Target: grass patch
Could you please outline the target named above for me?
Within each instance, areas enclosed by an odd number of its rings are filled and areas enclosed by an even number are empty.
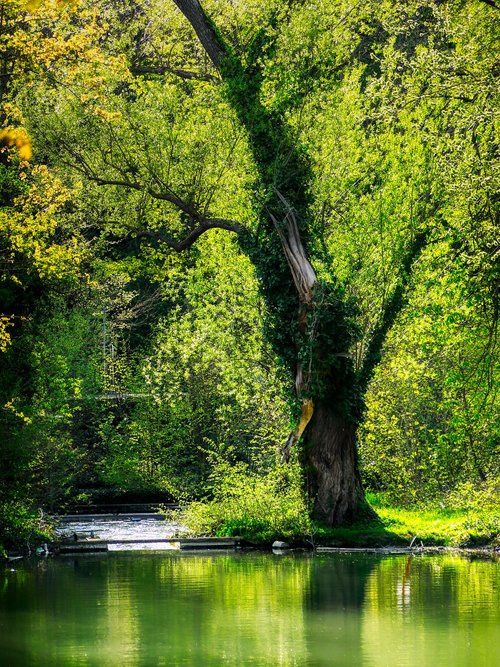
[[[408,546],[414,541],[417,545],[432,546],[472,547],[489,545],[500,546],[500,512],[497,505],[487,504],[483,509],[473,506],[462,508],[447,507],[439,504],[435,507],[422,507],[411,509],[394,506],[381,494],[368,493],[366,498],[379,516],[379,522],[359,523],[346,528],[331,529],[316,525],[313,537],[315,543],[334,546]]]
[[[422,542],[425,545],[439,545],[459,547],[465,547],[499,543],[500,515],[484,511],[472,510],[434,509],[411,510],[394,507],[384,507],[376,509],[384,526],[389,530],[402,538],[409,540],[416,538],[418,543]]]

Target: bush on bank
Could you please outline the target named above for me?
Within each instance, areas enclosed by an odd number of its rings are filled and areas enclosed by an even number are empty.
[[[18,501],[8,501],[10,502],[0,503],[0,556],[5,556],[7,549],[18,549],[30,552],[34,547],[38,543],[49,540],[52,536],[52,532],[50,524],[41,511],[36,511],[27,507]]]
[[[175,517],[176,521],[187,528],[190,534],[197,535],[228,536],[240,536],[246,539],[265,542],[279,537],[288,540],[302,537],[311,533],[311,524],[307,504],[301,487],[299,465],[280,466],[263,474],[252,471],[247,464],[220,462],[215,468],[211,478],[211,498],[203,501],[197,501],[186,505]]]

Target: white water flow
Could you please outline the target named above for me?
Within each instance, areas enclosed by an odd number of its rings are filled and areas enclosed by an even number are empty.
[[[58,538],[71,540],[76,534],[79,540],[98,540],[111,542],[108,546],[109,551],[172,549],[176,547],[167,542],[179,533],[180,527],[175,523],[169,522],[159,514],[143,515],[126,514],[110,516],[88,515],[77,517],[58,517],[57,521],[56,534]]]

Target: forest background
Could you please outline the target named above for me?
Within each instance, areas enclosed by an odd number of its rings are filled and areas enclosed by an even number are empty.
[[[313,456],[322,406],[337,401],[329,423],[352,423],[366,495],[390,529],[402,518],[386,507],[432,509],[462,521],[454,537],[460,542],[498,535],[499,462],[498,377],[498,7],[482,0],[339,1],[334,3],[267,0],[203,2],[208,30],[224,61],[206,50],[186,9],[198,2],[4,0],[0,14],[0,97],[2,118],[0,168],[0,544],[23,544],[48,530],[42,515],[91,499],[129,494],[179,500],[189,508],[185,520],[198,532],[288,537],[321,532],[318,518],[332,525],[356,518],[348,508],[342,517],[318,511],[318,457]],[[304,244],[301,257],[313,269],[314,283],[309,301],[294,290],[286,244],[294,224]]]

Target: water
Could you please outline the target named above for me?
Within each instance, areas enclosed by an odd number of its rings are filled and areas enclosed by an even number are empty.
[[[470,560],[454,556],[382,556],[370,554],[273,555],[265,554],[189,555],[167,552],[160,554],[117,554],[41,559],[34,563],[18,562],[0,573],[0,666],[5,667],[29,666],[142,667],[192,665],[206,667],[225,665],[396,667],[495,667],[500,664],[500,564],[485,560]]]
[[[101,517],[95,515],[90,519],[85,517],[69,519],[59,517],[56,532],[59,537],[70,536],[75,532],[94,532],[96,536],[103,540],[130,539],[166,539],[172,537],[178,529],[177,525],[166,521],[159,515],[154,515],[138,517],[133,514],[129,515],[118,515],[111,517],[109,515]]]
[[[70,537],[75,533],[82,534],[105,540],[148,540],[155,539],[159,541],[170,539],[181,529],[177,524],[167,521],[160,515],[140,516],[128,515],[80,517],[69,520],[63,517],[59,517],[55,535],[61,538]],[[111,544],[108,547],[110,551],[134,551],[138,549],[144,550],[175,549],[167,543],[149,543],[145,542],[138,544],[129,544],[125,543]]]

